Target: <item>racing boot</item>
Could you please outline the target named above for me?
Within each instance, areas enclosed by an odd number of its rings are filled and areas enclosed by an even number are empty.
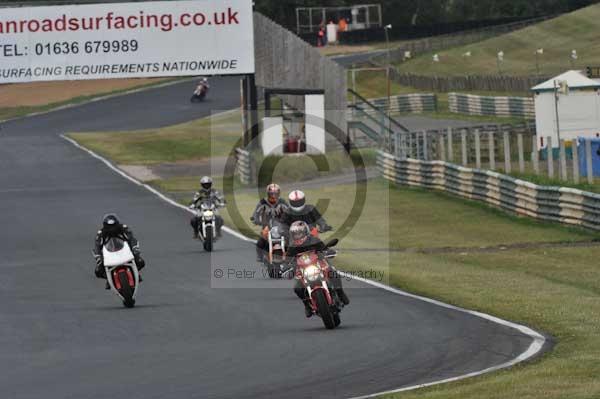
[[[338,296],[344,305],[349,305],[350,302],[343,288],[338,288],[336,291],[338,295]]]
[[[308,319],[309,318],[313,316],[313,311],[309,300],[307,299],[305,300],[303,300],[303,302],[305,310],[305,315]]]

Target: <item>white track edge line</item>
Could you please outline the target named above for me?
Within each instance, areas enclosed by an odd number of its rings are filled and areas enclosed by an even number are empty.
[[[449,378],[431,382],[355,397],[349,399],[366,399],[388,394],[398,393],[437,385],[461,380],[508,368],[533,357],[541,351],[546,341],[544,336],[529,327],[508,321],[488,314],[459,307],[429,298],[412,294],[378,282],[340,272],[342,276],[351,277],[356,280],[398,295],[418,300],[459,312],[482,318],[497,324],[514,329],[531,338],[532,342],[528,349],[515,358],[504,363],[481,370]],[[193,214],[193,211],[169,198],[152,187],[139,181],[118,168],[105,158],[86,148],[67,136],[61,134],[60,137],[91,156],[99,160],[115,172],[135,184],[148,190],[167,203]],[[246,242],[253,242],[255,241],[230,228],[223,226],[224,231]]]
[[[138,180],[124,172],[105,158],[82,146],[74,140],[61,133],[60,137],[91,156],[99,160],[116,173],[138,186],[143,187],[171,205],[179,208],[188,212],[188,213],[195,214],[192,210],[185,206],[178,203],[152,187]],[[255,241],[226,226],[222,226],[224,231],[240,239],[249,242],[253,242]]]

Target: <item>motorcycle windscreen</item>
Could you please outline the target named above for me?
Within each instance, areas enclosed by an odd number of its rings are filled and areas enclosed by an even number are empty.
[[[104,264],[107,267],[111,267],[120,266],[125,264],[131,262],[134,258],[133,254],[128,244],[124,241],[120,239],[116,238],[112,238],[107,241],[103,248],[103,252]]]

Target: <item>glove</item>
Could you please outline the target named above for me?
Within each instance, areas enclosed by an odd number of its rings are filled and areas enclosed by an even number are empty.
[[[195,205],[194,204],[190,204],[192,205],[189,205],[189,209],[195,209]]]
[[[322,233],[330,231],[333,229],[332,226],[325,224],[325,225],[321,227],[321,231]]]
[[[96,266],[95,271],[95,276],[98,278],[104,278],[105,276],[105,272],[104,267],[100,264]]]

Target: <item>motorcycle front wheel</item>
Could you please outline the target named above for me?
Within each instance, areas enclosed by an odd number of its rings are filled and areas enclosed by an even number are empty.
[[[317,304],[318,313],[322,320],[325,328],[329,329],[333,329],[336,327],[336,323],[334,319],[334,315],[327,300],[325,293],[323,289],[317,289],[314,293]]]
[[[212,226],[207,226],[205,232],[206,230],[206,236],[204,239],[203,246],[205,250],[205,251],[210,252],[213,250],[213,237]]]

